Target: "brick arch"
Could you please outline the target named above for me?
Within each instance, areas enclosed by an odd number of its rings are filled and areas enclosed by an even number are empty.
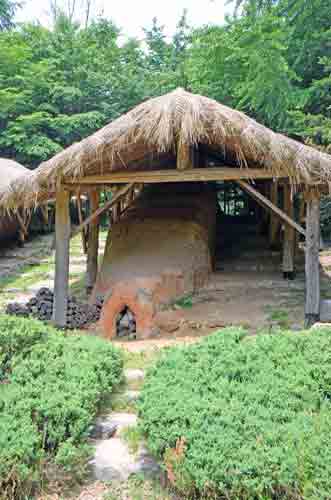
[[[128,289],[125,291],[113,293],[105,302],[103,306],[101,318],[101,324],[104,336],[109,339],[115,338],[117,334],[116,325],[116,319],[119,313],[124,309],[128,307],[135,316],[136,324],[136,330],[138,338],[144,338],[150,336],[152,330],[154,325],[154,307],[152,301],[140,300],[140,293]]]

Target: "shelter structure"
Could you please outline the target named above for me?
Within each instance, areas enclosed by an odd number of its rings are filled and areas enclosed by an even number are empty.
[[[18,209],[15,214],[3,213],[0,217],[0,241],[8,241],[18,235],[21,241],[24,241],[27,235],[30,218],[30,216],[22,210]],[[30,171],[22,165],[10,159],[0,158],[0,190],[7,193],[9,195],[11,189],[11,185],[20,177],[30,174]]]
[[[328,191],[331,178],[331,156],[272,131],[240,112],[229,108],[209,98],[178,89],[170,93],[144,102],[91,136],[59,153],[49,161],[43,163],[30,175],[15,180],[8,189],[0,192],[0,204],[8,210],[30,209],[42,201],[56,195],[56,262],[54,322],[61,327],[65,325],[68,293],[69,243],[71,235],[69,208],[70,197],[79,193],[89,193],[92,214],[75,231],[80,231],[89,225],[87,268],[89,284],[93,288],[98,273],[98,220],[101,214],[111,209],[113,219],[120,219],[141,192],[142,186],[167,183],[170,192],[173,183],[220,183],[224,186],[235,184],[261,207],[261,216],[266,211],[271,246],[279,242],[279,224],[284,226],[283,247],[283,271],[286,277],[291,277],[294,271],[294,253],[297,233],[305,239],[306,300],[305,307],[306,326],[309,326],[319,319],[320,307],[319,264],[320,224],[320,192]],[[301,224],[301,220],[295,219],[293,198],[295,193],[300,193],[306,208],[305,229]],[[103,190],[112,192],[112,199],[99,206],[99,193]]]

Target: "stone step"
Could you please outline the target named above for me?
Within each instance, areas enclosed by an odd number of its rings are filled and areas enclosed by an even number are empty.
[[[119,433],[123,429],[129,427],[133,427],[137,425],[137,416],[134,414],[121,412],[115,413],[115,412],[110,414],[97,417],[94,424],[91,428],[89,434],[91,439],[101,440],[102,439],[108,439]]]
[[[121,430],[129,427],[133,427],[137,425],[137,416],[133,414],[123,413],[111,413],[111,414],[99,417],[90,433],[90,437],[94,440],[95,450],[94,457],[89,463],[94,479],[102,481],[127,481],[130,476],[134,474],[142,474],[147,478],[153,478],[160,477],[161,469],[157,462],[147,449],[143,442],[140,443],[137,453],[133,454],[129,449],[128,445],[121,435]]]
[[[160,466],[148,451],[143,443],[140,444],[137,454],[133,455],[130,451],[125,441],[120,438],[113,438],[108,440],[103,440],[97,443],[94,457],[90,462],[94,478],[101,481],[127,481],[130,476],[134,474],[142,474],[146,477],[150,478],[155,477],[159,477],[161,472]]]
[[[140,393],[140,391],[132,390],[128,390],[123,393],[123,397],[130,403],[133,403],[137,401],[139,397]]]
[[[127,381],[128,382],[141,381],[144,379],[145,375],[145,374],[144,370],[138,369],[125,369],[124,371],[124,375]]]
[[[119,432],[124,428],[137,426],[137,417],[135,414],[131,413],[117,412],[119,413],[112,413],[106,417],[104,421],[109,423],[107,424],[111,425],[116,426],[117,431],[115,432],[118,433]]]

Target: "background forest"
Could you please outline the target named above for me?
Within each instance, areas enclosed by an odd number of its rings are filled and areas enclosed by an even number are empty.
[[[222,25],[192,29],[188,25],[185,11],[178,21],[177,30],[172,39],[166,37],[164,28],[156,18],[144,30],[144,40],[123,38],[118,27],[110,20],[91,16],[93,0],[86,1],[85,13],[80,24],[76,20],[73,2],[67,1],[60,10],[55,2],[50,2],[53,20],[51,29],[38,24],[14,24],[15,12],[21,6],[10,0],[0,0],[0,156],[10,157],[32,168],[74,142],[79,141],[146,98],[167,92],[179,86],[215,98],[225,104],[242,110],[273,129],[331,151],[331,17],[330,0],[246,0],[233,3],[233,14]]]

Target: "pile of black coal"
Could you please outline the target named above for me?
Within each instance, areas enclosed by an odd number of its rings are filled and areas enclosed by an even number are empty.
[[[41,288],[34,297],[33,297],[25,304],[15,303],[8,303],[6,310],[7,314],[25,317],[31,316],[43,321],[51,321],[53,313],[54,295],[51,289],[45,288]],[[67,310],[67,329],[78,329],[87,326],[96,322],[100,319],[101,312],[103,305],[103,297],[97,297],[95,304],[91,305],[83,302],[79,302],[75,296],[70,296],[68,299]]]

